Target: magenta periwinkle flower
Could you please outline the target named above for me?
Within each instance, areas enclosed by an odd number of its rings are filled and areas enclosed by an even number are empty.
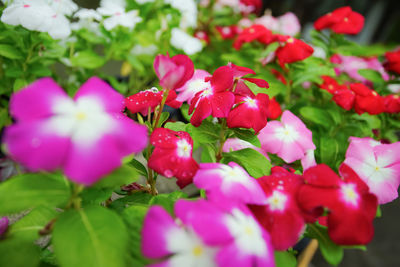
[[[379,204],[384,204],[392,201],[398,197],[398,190],[400,183],[400,141],[392,144],[383,144],[371,138],[364,138],[350,137],[350,144],[347,150],[344,163],[353,169],[357,174],[369,187],[371,192],[377,196]]]
[[[72,99],[50,78],[44,78],[37,81],[12,96],[10,102],[10,112],[17,122],[5,130],[4,141],[7,150],[13,159],[26,167],[31,171],[53,171],[59,169],[63,170],[69,180],[89,186],[122,164],[122,158],[145,148],[148,140],[146,127],[137,124],[122,113],[124,106],[124,97],[115,91],[106,83],[97,77],[93,77],[84,83]]]
[[[251,213],[245,206],[228,204],[223,201],[217,204],[202,199],[195,201],[180,200],[175,203],[174,212],[177,218],[175,221],[165,210],[157,206],[151,207],[144,220],[142,235],[142,251],[144,256],[162,261],[155,266],[185,266],[189,267],[212,266],[271,267],[275,266],[273,250],[268,233],[260,226]]]
[[[4,217],[0,218],[0,237],[7,231],[9,223],[8,217]]]
[[[281,121],[270,121],[260,132],[258,136],[260,140],[262,148],[267,152],[276,154],[286,162],[291,163],[297,160],[304,158],[308,150],[316,150],[312,140],[312,133],[299,118],[289,111],[287,110],[282,113]]]

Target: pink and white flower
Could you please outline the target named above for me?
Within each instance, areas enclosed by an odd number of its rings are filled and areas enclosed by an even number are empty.
[[[240,203],[251,204],[264,204],[266,200],[265,195],[255,179],[248,174],[243,168],[234,162],[230,162],[228,165],[217,163],[202,163],[194,178],[194,184],[199,188],[206,190],[207,196],[210,200],[218,201],[222,199],[227,199],[231,201],[236,201]]]
[[[183,86],[175,90],[180,93],[178,94],[177,99],[178,101],[183,102],[187,101],[187,102],[190,106],[192,100],[198,92],[202,91],[210,87],[211,85],[209,81],[205,82],[205,78],[211,76],[211,74],[206,71],[201,69],[196,69],[191,79],[186,82]]]
[[[369,187],[371,192],[375,194],[378,198],[379,204],[384,204],[390,202],[398,197],[398,190],[400,183],[400,141],[392,144],[383,144],[370,138],[364,138],[350,137],[350,144],[347,150],[344,163],[351,167]]]
[[[124,97],[115,91],[106,83],[98,78],[94,77],[83,84],[72,100],[51,78],[44,78],[39,80],[13,95],[10,101],[10,112],[17,122],[5,130],[4,143],[12,158],[32,171],[53,171],[61,168],[68,178],[75,182],[89,186],[122,164],[122,158],[131,154],[141,151],[147,144],[147,128],[139,125],[120,112],[124,109]]]
[[[142,19],[139,15],[139,11],[135,10],[125,11],[126,5],[126,0],[101,0],[100,6],[97,10],[101,15],[109,17],[104,20],[104,26],[107,30],[111,30],[119,25],[126,27],[132,30],[136,25],[138,23],[142,21]]]
[[[282,113],[281,121],[270,121],[260,132],[258,136],[260,140],[262,148],[267,152],[276,154],[286,162],[290,163],[303,158],[308,150],[316,150],[312,140],[312,133],[304,124],[301,120],[288,110],[287,110]]]
[[[249,148],[253,149],[257,151],[263,155],[269,160],[269,158],[267,154],[263,149],[259,148],[248,142],[238,138],[228,138],[225,142],[223,148],[223,152],[230,153],[228,152],[235,151],[245,149],[245,148]]]

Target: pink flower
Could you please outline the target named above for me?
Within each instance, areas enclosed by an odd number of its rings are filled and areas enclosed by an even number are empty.
[[[190,79],[193,75],[194,71],[194,67],[193,63],[188,56],[184,55],[177,55],[170,58],[169,55],[157,55],[154,61],[154,67],[156,74],[160,81],[160,85],[165,89],[174,90],[184,85],[186,81]]]
[[[305,222],[301,210],[298,206],[296,196],[298,189],[303,182],[302,177],[289,172],[281,167],[273,167],[270,176],[264,176],[257,179],[258,182],[267,196],[266,205],[252,205],[249,207],[259,222],[271,235],[272,243],[275,249],[280,250],[285,250],[294,245],[298,240],[305,228]]]
[[[254,20],[254,24],[258,24],[262,25],[266,28],[272,30],[270,31],[278,32],[279,30],[279,20],[271,15],[264,15]]]
[[[86,185],[91,185],[110,172],[121,165],[122,158],[145,148],[148,139],[146,127],[139,125],[120,112],[124,109],[124,97],[115,91],[106,83],[98,78],[94,77],[84,83],[72,100],[51,78],[44,78],[39,80],[13,95],[10,102],[10,112],[17,122],[6,129],[4,139],[8,151],[13,159],[19,162],[32,171],[51,171],[62,169],[68,178],[75,182]]]
[[[308,150],[307,149],[305,156],[301,159],[301,163],[303,170],[304,171],[309,168],[314,166],[317,165],[316,160],[315,162],[314,150],[312,149]]]
[[[195,126],[201,125],[202,121],[206,118],[211,115],[217,118],[224,118],[228,117],[229,112],[234,103],[234,93],[227,91],[232,87],[233,83],[233,77],[232,72],[228,66],[222,66],[217,69],[213,74],[210,80],[210,87],[198,92],[192,100],[189,109],[189,114],[193,113],[190,122]]]
[[[320,164],[304,171],[305,184],[301,186],[298,192],[298,201],[303,210],[310,213],[317,213],[321,216],[325,207],[328,211],[327,222],[329,236],[336,244],[345,245],[353,245],[366,244],[371,241],[374,231],[372,222],[375,217],[377,208],[377,199],[375,195],[369,192],[368,187],[348,165],[342,164],[339,169],[340,177],[327,166],[328,165]]]
[[[4,217],[0,218],[0,238],[1,238],[3,234],[7,231],[9,223],[8,217]]]
[[[371,192],[378,196],[379,204],[384,204],[390,202],[398,197],[398,188],[400,184],[400,141],[392,144],[383,144],[370,138],[364,138],[350,137],[350,144],[347,150],[344,163],[351,167],[369,187]]]
[[[299,21],[297,17],[294,13],[290,12],[288,12],[283,15],[277,18],[278,19],[279,27],[279,33],[286,35],[294,36],[300,32],[301,27]]]
[[[267,94],[259,93],[256,97],[246,96],[236,96],[235,104],[237,105],[230,111],[227,120],[227,124],[229,128],[241,128],[254,129],[256,135],[260,130],[264,128],[267,123],[268,109],[269,102],[269,98]]]
[[[199,92],[211,87],[211,85],[209,81],[205,82],[205,78],[211,76],[211,74],[206,71],[201,69],[196,69],[198,70],[195,70],[194,74],[191,79],[190,79],[181,87],[175,90],[180,93],[178,94],[177,99],[178,101],[183,102],[187,101],[190,106],[192,100],[198,92]]]
[[[277,121],[270,121],[260,132],[258,136],[260,140],[262,149],[270,153],[276,154],[284,160],[285,162],[290,163],[303,158],[308,150],[314,150],[315,146],[312,141],[312,132],[308,129],[306,127],[301,120],[289,111],[285,110],[281,118],[281,122]]]
[[[218,201],[222,199],[227,199],[230,201],[236,201],[243,204],[263,204],[266,199],[264,194],[256,179],[248,175],[248,174],[241,166],[231,161],[228,165],[217,163],[202,163],[194,178],[194,183],[198,188],[205,189],[207,194],[208,199]]]
[[[155,146],[154,150],[148,161],[148,166],[152,169],[168,178],[175,176],[178,179],[177,184],[182,188],[191,183],[192,183],[192,179],[199,167],[197,163],[192,157],[193,141],[189,134],[183,131],[178,132],[164,128],[158,128],[153,131],[150,140],[151,144]]]

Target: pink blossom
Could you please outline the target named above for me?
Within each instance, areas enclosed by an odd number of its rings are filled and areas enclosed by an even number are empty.
[[[283,15],[277,18],[278,20],[279,26],[279,30],[278,30],[281,34],[286,35],[294,36],[298,34],[300,32],[301,28],[300,23],[297,17],[294,13],[290,12],[288,12]]]
[[[398,197],[398,188],[400,184],[400,141],[392,144],[383,144],[370,138],[364,138],[350,137],[350,144],[347,150],[344,163],[351,167],[358,175],[369,187],[371,192],[378,196],[379,204],[384,204],[390,202]]]
[[[141,151],[147,144],[147,129],[131,120],[121,112],[124,108],[124,97],[112,89],[108,84],[94,76],[84,83],[72,99],[50,78],[44,78],[39,80],[13,95],[10,102],[10,112],[17,122],[6,129],[4,139],[6,147],[12,158],[32,171],[51,171],[62,169],[68,178],[75,182],[89,186],[122,164],[122,158],[131,154]]]
[[[254,22],[254,24],[260,24],[269,29],[275,32],[278,32],[279,30],[279,23],[278,19],[268,14],[255,19]]]
[[[234,162],[230,162],[228,165],[217,163],[206,163],[200,164],[200,168],[197,172],[194,178],[194,184],[199,188],[206,190],[207,196],[210,200],[220,201],[222,199],[227,199],[231,201],[238,201],[239,203],[250,204],[263,204],[266,199],[264,194],[256,179],[252,177],[240,166]]]
[[[262,148],[267,152],[275,154],[282,158],[285,162],[290,163],[303,158],[308,150],[314,150],[315,146],[312,141],[312,132],[308,129],[306,127],[302,121],[288,110],[287,110],[282,113],[281,121],[270,121],[260,132],[258,136],[260,140]]]
[[[230,153],[228,152],[240,150],[247,148],[249,148],[253,149],[257,151],[263,155],[269,160],[269,158],[267,154],[264,150],[260,148],[255,146],[248,142],[238,138],[228,138],[225,142],[223,148],[223,152]]]
[[[206,89],[210,87],[211,85],[209,81],[205,82],[205,78],[211,76],[211,74],[206,71],[201,69],[196,69],[198,70],[195,70],[194,74],[191,79],[190,79],[181,87],[175,90],[180,93],[178,94],[177,99],[178,101],[183,102],[187,101],[189,105],[191,104],[191,100],[194,98],[197,93]]]

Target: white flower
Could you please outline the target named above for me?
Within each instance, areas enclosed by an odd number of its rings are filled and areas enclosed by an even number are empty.
[[[46,0],[50,7],[58,14],[62,14],[70,16],[71,15],[76,11],[78,10],[78,6],[73,1],[69,0]]]
[[[74,17],[78,18],[81,20],[101,20],[102,17],[101,16],[96,10],[92,9],[89,9],[83,8],[74,14]]]
[[[131,53],[134,55],[154,55],[157,53],[158,49],[158,48],[156,45],[152,44],[148,46],[143,46],[139,44],[137,44],[132,48]]]
[[[196,2],[193,0],[165,0],[165,3],[169,4],[174,8],[180,11],[181,15],[180,27],[183,28],[191,27],[194,28],[197,26],[197,12],[198,14]]]
[[[12,25],[21,25],[30,30],[34,30],[42,32],[48,32],[50,36],[56,39],[60,39],[68,37],[71,33],[70,24],[69,22],[62,13],[58,13],[49,6],[45,1],[37,0],[19,0],[15,1],[6,8],[5,8],[1,17],[1,22]]]
[[[134,0],[139,4],[143,4],[153,2],[156,0]]]
[[[191,55],[192,55],[201,51],[202,49],[202,44],[200,40],[190,35],[178,28],[173,28],[171,32],[172,35],[170,41],[171,45],[175,47],[175,48],[182,49],[186,54]]]
[[[107,30],[111,30],[119,25],[126,27],[130,29],[133,29],[137,23],[142,21],[142,18],[138,16],[138,10],[132,10],[125,13],[125,8],[126,2],[122,0],[102,0],[100,6],[97,10],[101,15],[106,16],[110,16],[104,20],[104,26]]]
[[[99,21],[103,18],[102,17],[96,10],[83,8],[74,14],[74,18],[79,18],[79,21],[72,23],[71,24],[71,29],[74,30],[79,30],[83,28],[84,28],[94,33],[98,36],[101,36],[99,25],[100,24],[95,21]]]

